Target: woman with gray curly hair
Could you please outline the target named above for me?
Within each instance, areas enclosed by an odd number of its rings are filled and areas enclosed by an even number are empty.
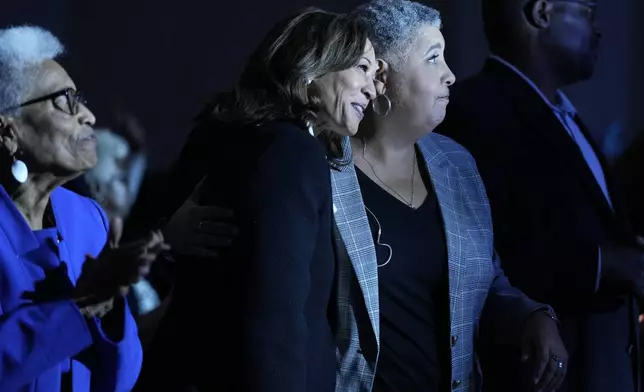
[[[332,172],[333,198],[339,245],[337,252],[339,275],[338,381],[337,391],[437,391],[441,390],[478,391],[482,387],[479,367],[474,348],[483,307],[501,340],[522,346],[523,358],[532,362],[530,382],[545,391],[556,389],[563,380],[567,353],[560,339],[554,314],[548,306],[534,302],[512,286],[504,275],[495,252],[489,203],[474,160],[466,150],[450,139],[431,132],[444,119],[449,99],[449,88],[456,79],[444,60],[445,41],[440,31],[441,23],[439,12],[421,4],[404,0],[375,0],[356,9],[353,14],[370,26],[370,37],[381,63],[380,78],[388,90],[373,103],[373,110],[367,113],[357,136],[345,139],[344,154],[352,157],[352,164]]]

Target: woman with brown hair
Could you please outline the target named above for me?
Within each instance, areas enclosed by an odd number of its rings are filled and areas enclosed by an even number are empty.
[[[233,90],[216,96],[200,117],[178,163],[171,198],[178,205],[184,201],[205,174],[210,178],[200,185],[201,203],[225,207],[235,211],[235,219],[239,226],[239,236],[233,245],[220,254],[217,263],[185,259],[178,261],[173,301],[165,322],[174,324],[175,337],[181,337],[179,353],[183,381],[199,390],[307,392],[335,390],[335,365],[334,320],[330,320],[335,273],[332,222],[333,211],[329,165],[340,165],[340,137],[355,134],[367,106],[376,94],[374,79],[378,67],[373,49],[362,26],[346,16],[309,9],[285,20],[273,28],[253,55]],[[221,229],[216,223],[201,222],[202,229],[212,234]],[[213,242],[214,249],[223,245]]]

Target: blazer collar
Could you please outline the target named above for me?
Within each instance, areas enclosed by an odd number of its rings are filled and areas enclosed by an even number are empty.
[[[21,256],[35,249],[39,246],[38,242],[33,232],[28,224],[13,202],[3,186],[0,186],[0,218],[0,228],[4,233],[15,254]],[[53,210],[59,233],[64,225],[63,216],[55,207],[59,204],[57,200],[64,196],[61,189],[57,189],[52,192],[51,197],[52,210]]]
[[[420,140],[417,145],[426,165],[434,192],[438,201],[446,240],[450,291],[450,310],[452,314],[458,307],[457,299],[452,295],[451,287],[460,287],[460,281],[464,270],[465,256],[462,251],[467,248],[463,243],[469,236],[467,225],[462,224],[462,216],[467,213],[467,202],[464,198],[461,181],[462,177],[474,175],[470,173],[463,174],[458,166],[453,164],[442,146],[435,140],[435,136],[430,134]]]
[[[342,172],[350,172],[354,170],[352,162],[352,150],[350,140],[350,138],[345,136],[341,140],[341,157],[334,159],[330,160],[329,163],[330,167],[334,170]]]
[[[38,243],[31,229],[22,215],[18,210],[10,197],[4,187],[0,186],[0,216],[3,216],[0,220],[0,226],[13,250],[16,255],[20,256],[38,247]]]
[[[538,92],[520,75],[507,66],[494,59],[488,59],[483,69],[483,74],[496,80],[499,88],[524,126],[521,131],[535,136],[538,140],[542,140],[549,149],[548,154],[552,154],[551,159],[559,159],[562,165],[563,170],[570,170],[574,172],[574,178],[582,183],[596,203],[595,204],[602,215],[612,221],[615,217],[614,211],[608,203],[602,191],[577,146],[553,111],[552,105],[542,99]],[[580,118],[577,115],[577,123],[602,165],[610,193],[614,192],[611,186],[610,169],[606,163],[600,150]]]
[[[557,90],[556,94],[557,94],[555,102],[550,101],[533,81],[513,64],[499,56],[495,55],[490,55],[489,57],[490,61],[495,61],[506,67],[524,80],[539,96],[546,104],[549,107],[554,111],[559,112],[566,112],[573,117],[577,114],[577,110],[562,90]]]
[[[377,341],[379,342],[379,305],[377,260],[371,231],[354,165],[351,163],[331,170],[333,193],[333,206],[335,220],[341,245],[346,251],[352,265]],[[450,285],[457,284],[463,269],[462,242],[468,235],[466,228],[461,228],[456,218],[461,210],[463,201],[459,179],[461,175],[458,168],[451,163],[443,149],[429,135],[416,144],[426,163],[439,204],[443,219],[447,243]],[[450,309],[455,309],[456,303],[452,297]],[[349,138],[343,146],[350,148]]]
[[[354,165],[351,163],[331,168],[332,192],[334,217],[337,228],[336,241],[339,245],[339,259],[341,260],[348,256],[366,307],[370,323],[375,335],[375,339],[379,344],[379,308],[377,260],[371,231],[365,209]],[[346,256],[340,254],[346,250]]]

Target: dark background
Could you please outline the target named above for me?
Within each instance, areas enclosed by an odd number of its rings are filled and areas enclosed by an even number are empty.
[[[231,2],[192,0],[169,2],[138,0],[87,1],[83,0],[24,0],[3,2],[0,12],[0,25],[37,24],[49,29],[61,39],[68,49],[68,55],[62,62],[89,100],[90,108],[98,115],[99,125],[109,125],[111,108],[120,104],[139,117],[147,131],[153,169],[160,170],[167,168],[176,157],[191,127],[191,120],[212,91],[229,87],[236,78],[246,58],[272,24],[282,17],[305,6],[314,5],[333,11],[347,11],[362,1],[327,0],[314,4],[309,0],[238,0]],[[644,126],[640,102],[644,94],[643,58],[644,48],[644,25],[641,18],[644,13],[644,2],[635,0],[599,0],[599,24],[605,34],[596,76],[590,81],[568,89],[570,96],[602,147],[611,158],[620,154]],[[479,0],[451,0],[426,2],[442,11],[447,43],[447,59],[458,79],[462,79],[478,70],[487,53],[481,25]]]

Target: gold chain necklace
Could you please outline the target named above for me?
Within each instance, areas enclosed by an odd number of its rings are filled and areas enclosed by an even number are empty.
[[[416,161],[416,151],[414,147],[414,154],[412,162],[411,188],[411,199],[412,200],[408,201],[394,189],[391,187],[378,176],[372,163],[367,159],[365,154],[366,152],[367,144],[365,140],[361,139],[363,145],[362,152],[362,158],[370,167],[374,175],[380,183],[381,183],[397,196],[400,199],[411,208],[413,208],[414,198],[415,181]]]

